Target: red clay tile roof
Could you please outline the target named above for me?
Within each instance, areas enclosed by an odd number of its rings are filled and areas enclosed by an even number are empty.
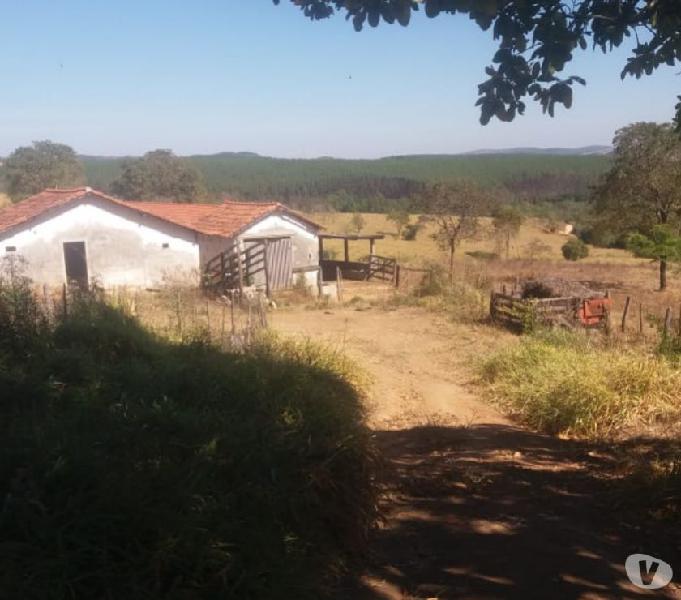
[[[228,200],[220,204],[199,204],[131,201],[120,200],[86,187],[69,189],[48,189],[23,201],[0,210],[0,233],[24,224],[45,213],[62,207],[87,196],[93,196],[99,199],[116,204],[207,235],[230,237],[241,231],[254,222],[274,213],[283,213],[291,215],[316,229],[321,227],[298,213],[277,202],[237,202]]]

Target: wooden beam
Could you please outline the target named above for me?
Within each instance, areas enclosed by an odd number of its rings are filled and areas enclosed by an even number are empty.
[[[235,248],[237,257],[238,277],[239,301],[240,303],[242,298],[243,286],[243,268],[241,250],[241,245],[238,239],[235,242]]]
[[[264,241],[264,258],[263,256],[264,266],[265,282],[266,296],[269,300],[270,296],[270,283],[269,279],[268,256],[268,250],[269,242],[266,238]]]
[[[318,239],[319,249],[319,254],[318,259],[321,263],[324,257],[324,251],[323,247],[324,243],[324,238],[320,235]]]
[[[349,262],[349,240],[346,238],[344,241],[344,250],[345,262]]]

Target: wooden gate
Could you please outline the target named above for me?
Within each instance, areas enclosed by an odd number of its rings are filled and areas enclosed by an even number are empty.
[[[292,284],[293,271],[292,246],[291,238],[279,238],[281,239],[265,240],[266,271],[266,276],[269,281],[269,290],[274,291],[291,288]]]

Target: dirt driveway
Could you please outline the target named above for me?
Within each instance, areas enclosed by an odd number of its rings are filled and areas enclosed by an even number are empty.
[[[655,597],[681,598],[681,588],[673,585],[655,592],[641,590],[630,583],[623,568],[626,557],[635,552],[649,553],[671,563],[681,575],[680,541],[641,516],[612,511],[612,459],[606,448],[545,436],[520,428],[476,396],[471,361],[504,342],[515,343],[511,335],[486,326],[454,325],[441,316],[412,307],[395,310],[336,308],[327,311],[294,309],[273,312],[271,322],[275,329],[287,334],[308,337],[340,347],[364,366],[373,379],[368,409],[368,421],[389,464],[383,477],[385,522],[372,536],[371,554],[358,573],[343,583],[336,597],[351,600],[443,599],[456,598],[588,599]]]

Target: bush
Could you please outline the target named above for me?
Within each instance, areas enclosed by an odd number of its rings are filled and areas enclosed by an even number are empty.
[[[406,241],[414,241],[417,239],[417,235],[421,227],[419,224],[408,224],[404,226],[402,234],[402,239]]]
[[[628,425],[677,418],[681,415],[681,406],[678,401],[678,391],[681,387],[681,372],[673,368],[666,360],[615,348],[599,347],[585,336],[572,332],[551,331],[539,333],[521,340],[516,346],[496,353],[482,364],[482,377],[492,397],[530,426],[547,432],[597,436],[609,434]]]
[[[376,511],[371,478],[372,452],[363,422],[360,386],[352,366],[334,352],[308,344],[291,344],[267,337],[246,353],[223,353],[203,343],[173,345],[148,333],[132,318],[99,303],[83,301],[57,329],[30,336],[30,351],[15,353],[0,350],[0,494],[5,504],[0,516],[0,589],[6,598],[317,598],[323,578],[339,569],[347,556],[361,552]],[[13,337],[23,332],[2,328],[0,349],[11,347]]]
[[[563,245],[561,249],[563,255],[566,260],[575,261],[585,258],[589,255],[589,248],[584,242],[577,238],[573,238]]]

